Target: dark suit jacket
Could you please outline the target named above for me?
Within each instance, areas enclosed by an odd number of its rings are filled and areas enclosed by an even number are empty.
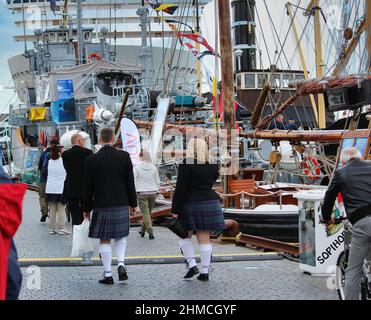
[[[7,281],[6,300],[17,300],[21,289],[22,279],[22,275],[20,269],[20,267],[18,261],[17,251],[13,240],[12,239],[9,253],[8,268],[8,277]]]
[[[132,162],[127,152],[117,150],[110,146],[104,146],[99,152],[86,158],[85,162],[83,200],[83,208],[84,212],[88,212],[95,208],[105,208],[115,206],[123,206],[128,205],[131,207],[137,207],[137,199],[135,187]]]
[[[184,163],[179,166],[178,174],[175,192],[173,197],[172,208],[172,212],[176,214],[181,214],[183,205],[186,202],[216,200],[220,199],[218,195],[212,188],[219,176],[219,168],[217,164],[189,164],[192,159],[186,159]]]
[[[84,170],[84,163],[86,158],[93,153],[91,150],[78,146],[73,146],[72,148],[62,153],[63,164],[67,174],[66,180],[65,191],[65,196],[69,199],[82,199],[83,188]]]
[[[342,194],[343,199],[346,212],[350,222],[354,224],[358,221],[371,213],[371,164],[361,160],[352,160],[349,164],[342,168],[335,171],[334,177],[326,193],[322,207],[322,213],[323,219],[327,221],[330,220],[335,200],[339,192]]]
[[[278,129],[279,130],[286,130],[286,129],[285,125],[281,122],[280,122],[273,120],[272,121],[269,127],[268,126],[268,130]]]

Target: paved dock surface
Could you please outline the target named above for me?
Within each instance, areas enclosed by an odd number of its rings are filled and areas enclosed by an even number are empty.
[[[274,254],[263,256],[263,252],[228,244],[214,244],[214,256],[241,256],[246,257],[245,261],[212,263],[214,271],[210,275],[210,280],[207,284],[195,280],[183,282],[182,278],[186,271],[184,264],[174,263],[156,263],[156,257],[180,257],[177,238],[165,228],[155,227],[155,240],[141,239],[137,228],[131,228],[127,251],[129,280],[125,283],[116,282],[114,286],[105,286],[98,283],[102,273],[102,266],[67,266],[57,263],[61,259],[70,259],[72,236],[49,235],[48,219],[46,223],[39,223],[40,218],[37,192],[27,192],[24,203],[23,222],[15,239],[22,263],[28,266],[22,268],[24,279],[20,299],[31,300],[36,299],[47,300],[62,299],[85,300],[89,299],[98,300],[120,299],[129,300],[149,299],[154,300],[195,300],[204,299],[217,300],[221,299],[234,300],[259,299],[277,300],[330,300],[337,299],[336,291],[327,287],[328,278],[312,277],[300,272],[298,263],[281,258]],[[128,263],[134,257],[144,260],[149,257],[154,258],[154,263]],[[52,261],[51,265],[40,267],[33,265],[42,260]],[[114,279],[117,280],[116,267],[113,267]],[[67,223],[67,229],[72,227]]]

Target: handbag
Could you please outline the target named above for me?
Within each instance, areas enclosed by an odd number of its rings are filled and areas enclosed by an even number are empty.
[[[188,238],[188,231],[186,227],[183,223],[179,218],[170,218],[167,220],[166,227],[182,239],[184,239]]]

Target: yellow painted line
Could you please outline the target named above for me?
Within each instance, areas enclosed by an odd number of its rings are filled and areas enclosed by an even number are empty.
[[[66,257],[64,258],[21,258],[20,257],[19,262],[47,262],[68,261],[85,261],[81,258],[76,258]],[[236,256],[240,257],[247,256],[257,256],[274,255],[278,255],[278,253],[272,252],[273,253],[266,252],[262,252],[262,253],[230,254],[213,254],[214,257],[225,257]],[[130,256],[125,258],[125,260],[144,259],[163,259],[180,258],[184,258],[183,256],[179,255],[171,255],[167,256]],[[96,257],[89,260],[98,261],[100,260],[98,257]],[[196,257],[201,257],[198,255],[196,255]]]

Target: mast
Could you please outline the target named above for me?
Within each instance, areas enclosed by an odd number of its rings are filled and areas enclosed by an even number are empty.
[[[140,18],[140,22],[141,34],[142,44],[140,52],[140,60],[143,71],[142,80],[142,84],[143,88],[150,88],[150,64],[151,54],[150,49],[147,42],[147,27],[150,23],[149,18],[149,10],[145,7],[144,0],[142,0],[142,7],[138,9],[136,13]]]
[[[304,55],[297,30],[292,11],[291,3],[287,3],[286,6],[291,22],[292,27],[299,54],[304,74],[305,79],[309,81],[309,75],[305,60]],[[310,98],[313,110],[317,123],[317,125],[319,120],[318,118],[318,114],[316,102],[313,95],[310,95]]]
[[[366,4],[366,22],[367,38],[367,42],[368,58],[368,62],[367,69],[368,67],[368,72],[371,72],[371,0],[365,0]]]
[[[78,43],[78,64],[83,64],[84,60],[84,46],[85,48],[84,41],[83,33],[82,20],[82,0],[77,0],[77,23]]]
[[[353,37],[346,47],[342,56],[333,71],[332,76],[338,76],[344,69],[348,63],[360,40],[361,36],[366,29],[366,16],[361,22],[357,28]]]
[[[196,62],[197,72],[197,81],[198,79],[197,87],[197,91],[199,96],[201,96],[202,92],[201,83],[201,63],[198,58]],[[197,0],[195,0],[196,12],[196,35],[200,35],[200,20],[199,13],[199,1]],[[196,49],[199,50],[200,50],[200,45],[197,41],[196,43]]]
[[[234,129],[235,125],[234,95],[234,82],[233,75],[232,52],[231,24],[230,5],[229,1],[222,0],[218,0],[219,24],[220,46],[222,73],[222,88],[224,112],[224,117],[225,127],[228,131],[229,135],[232,129]]]
[[[233,63],[232,62],[232,48],[231,25],[230,5],[230,1],[222,0],[218,0],[219,24],[220,50],[222,70],[221,74],[222,76],[222,91],[224,119],[224,126],[227,130],[227,152],[231,152],[232,144],[232,131],[235,125],[234,95]],[[224,193],[228,193],[228,176],[224,176],[223,186],[224,184]]]
[[[322,57],[323,56],[322,51],[322,40],[321,29],[320,14],[320,10],[319,4],[320,0],[313,0],[313,5],[312,10],[314,10],[315,28],[315,44],[316,52],[315,56],[316,64],[316,74],[317,78],[323,78],[324,74],[324,65]],[[323,94],[318,94],[318,126],[322,129],[326,127],[326,121],[325,100]]]
[[[23,22],[22,20],[23,24],[23,28],[24,44],[25,52],[26,54],[28,50],[27,50],[26,33],[26,24],[25,17],[24,4],[24,0],[22,0],[22,14]]]

